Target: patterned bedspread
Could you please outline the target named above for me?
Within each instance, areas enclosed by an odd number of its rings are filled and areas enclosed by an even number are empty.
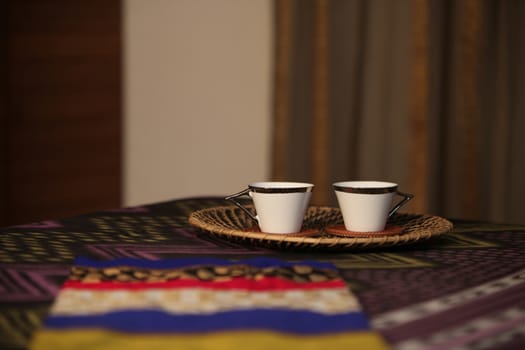
[[[417,244],[380,250],[333,253],[278,251],[228,242],[199,231],[188,225],[187,218],[193,210],[227,204],[218,198],[194,198],[103,212],[0,229],[0,349],[76,347],[98,338],[100,348],[109,341],[127,348],[198,345],[203,348],[224,344],[227,349],[239,346],[291,347],[298,342],[316,348],[320,345],[334,347],[365,344],[379,348],[387,345],[397,349],[525,349],[525,226],[455,221],[455,228],[451,233]]]

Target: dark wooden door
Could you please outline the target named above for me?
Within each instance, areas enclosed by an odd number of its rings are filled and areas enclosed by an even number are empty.
[[[12,0],[1,2],[0,15],[0,77],[1,81],[0,92],[0,226],[10,225],[68,216],[103,209],[121,206],[121,125],[121,2],[113,0]]]

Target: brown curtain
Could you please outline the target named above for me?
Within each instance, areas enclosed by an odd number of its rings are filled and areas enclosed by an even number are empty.
[[[525,24],[520,19],[525,17],[525,2],[517,0],[492,1],[472,0],[451,1],[433,0],[275,0],[275,73],[273,179],[302,180],[315,182],[313,203],[336,205],[331,183],[339,180],[362,179],[383,179],[399,183],[401,189],[417,195],[406,211],[427,212],[448,217],[525,223],[525,207],[520,199],[525,197],[525,156],[520,153],[525,149],[521,136],[525,131],[523,87],[525,83]]]

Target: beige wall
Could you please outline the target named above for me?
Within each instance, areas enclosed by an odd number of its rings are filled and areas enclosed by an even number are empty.
[[[239,190],[248,182],[266,179],[269,173],[272,39],[271,24],[271,0],[124,0],[124,75],[125,173],[124,205],[132,205],[198,195],[223,195]]]

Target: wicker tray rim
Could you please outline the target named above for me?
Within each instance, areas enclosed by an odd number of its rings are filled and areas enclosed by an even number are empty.
[[[244,229],[236,228],[233,222],[229,223],[228,220],[238,220],[237,226],[248,222],[241,211],[235,206],[223,206],[204,209],[193,212],[188,219],[190,224],[205,231],[230,240],[245,241],[253,244],[268,243],[272,245],[283,244],[292,249],[294,245],[312,247],[345,247],[390,246],[415,242],[443,234],[449,232],[453,226],[451,222],[443,218],[427,214],[398,214],[399,218],[407,215],[423,225],[410,231],[410,219],[406,225],[408,231],[397,235],[384,236],[352,237],[333,236],[322,233],[318,236],[298,236],[283,234],[275,234],[251,231]],[[341,221],[339,209],[325,206],[311,206],[305,217],[305,222],[308,222],[308,215],[313,212],[321,216],[328,215],[332,219],[327,221],[326,225]],[[239,215],[243,218],[235,218]]]

